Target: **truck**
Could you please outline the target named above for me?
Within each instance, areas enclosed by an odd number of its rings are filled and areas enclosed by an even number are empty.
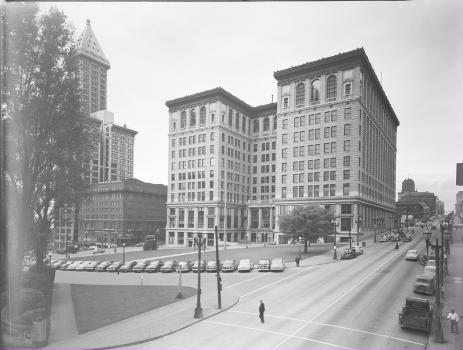
[[[399,317],[399,325],[403,328],[408,328],[412,329],[421,330],[429,333],[431,330],[433,315],[431,305],[427,299],[414,297],[407,297],[405,302],[405,306],[402,308],[402,312],[398,313]]]

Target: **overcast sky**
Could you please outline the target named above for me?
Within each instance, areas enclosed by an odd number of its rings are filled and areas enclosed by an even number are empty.
[[[276,93],[276,81],[273,77],[274,71],[358,48],[363,46],[401,123],[398,129],[397,172],[397,191],[401,191],[401,181],[408,176],[414,179],[419,191],[432,191],[445,202],[446,212],[454,209],[456,191],[455,180],[456,162],[463,161],[462,152],[463,148],[461,104],[462,98],[462,50],[457,39],[463,37],[461,25],[461,0],[421,0],[400,2],[368,2],[212,3],[57,3],[40,3],[41,9],[46,10],[53,5],[63,10],[75,27],[77,35],[81,33],[88,18],[111,67],[108,73],[108,110],[115,112],[115,122],[136,130],[134,176],[142,181],[167,184],[168,166],[168,111],[164,101],[220,86],[251,105],[268,104]]]

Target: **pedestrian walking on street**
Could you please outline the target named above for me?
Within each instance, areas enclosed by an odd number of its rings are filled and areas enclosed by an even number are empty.
[[[297,257],[295,258],[296,266],[299,267],[299,263],[300,261],[299,257]]]
[[[456,333],[458,334],[458,325],[459,317],[457,313],[456,313],[454,309],[451,309],[451,311],[448,315],[447,318],[450,319],[451,327],[451,332],[454,333],[454,328]]]
[[[261,323],[264,323],[264,318],[265,306],[263,301],[261,300],[260,299],[259,312],[259,317],[261,321]]]

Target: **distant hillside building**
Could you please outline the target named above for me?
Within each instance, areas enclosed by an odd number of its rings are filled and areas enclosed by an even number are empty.
[[[79,227],[78,244],[104,243],[113,245],[116,240],[119,245],[124,242],[129,244],[141,241],[147,235],[157,234],[162,241],[166,222],[166,211],[167,189],[165,185],[146,183],[133,178],[121,181],[93,184],[83,197],[79,212]]]

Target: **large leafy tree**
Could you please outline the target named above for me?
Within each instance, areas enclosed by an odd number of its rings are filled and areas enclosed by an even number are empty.
[[[65,203],[72,205],[78,200],[78,195],[86,186],[83,174],[85,165],[89,161],[98,132],[92,125],[89,117],[81,112],[78,69],[74,54],[73,31],[64,13],[54,8],[43,14],[39,13],[37,5],[33,3],[10,3],[3,9],[6,13],[6,25],[5,38],[7,53],[3,76],[6,80],[6,112],[3,121],[7,148],[4,173],[5,186],[8,190],[8,263],[15,265],[22,259],[25,248],[33,248],[37,259],[37,268],[41,269],[51,231],[51,227],[56,211]]]
[[[333,215],[331,211],[322,207],[305,205],[307,206],[296,206],[290,213],[279,216],[279,225],[281,230],[292,237],[296,238],[300,236],[304,236],[304,253],[307,253],[307,243],[310,239],[324,235],[332,229],[331,220],[333,219]]]

